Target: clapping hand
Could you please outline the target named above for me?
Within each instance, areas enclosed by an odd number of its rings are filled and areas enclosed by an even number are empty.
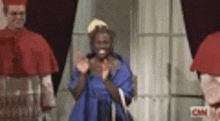
[[[77,65],[77,67],[82,74],[88,73],[87,72],[89,69],[89,60],[87,59],[84,59],[80,60],[80,61]]]
[[[74,60],[77,66],[77,67],[82,74],[88,73],[87,72],[89,69],[89,60],[86,58],[82,58],[84,57],[84,53],[77,51],[75,52],[74,53]]]

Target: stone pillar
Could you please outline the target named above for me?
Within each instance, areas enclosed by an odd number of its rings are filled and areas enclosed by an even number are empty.
[[[88,36],[87,27],[94,17],[94,0],[85,1],[81,0],[79,0],[77,8],[77,12],[74,25],[74,30],[73,30],[71,47],[69,50],[69,51],[65,67],[62,77],[62,79],[60,84],[58,93],[57,98],[58,107],[56,115],[56,121],[68,121],[69,116],[72,110],[73,106],[75,102],[72,95],[69,91],[68,89],[68,85],[71,80],[71,75],[73,72],[73,70],[75,63],[73,63],[74,58],[73,57],[73,52],[76,51],[80,51],[84,53],[86,53],[90,52],[89,40]]]
[[[172,76],[171,81],[171,92],[172,94],[193,95],[202,95],[201,89],[200,88],[200,84],[197,77],[196,73],[190,71],[190,67],[192,60],[192,56],[191,56],[189,44],[187,38],[185,29],[183,15],[180,0],[172,0],[172,17],[171,15],[172,21],[172,34],[171,38],[172,42],[172,53],[172,61],[171,72]],[[190,97],[185,98],[173,97],[170,102],[171,106],[171,120],[174,121],[176,120],[181,121],[188,121],[193,119],[190,116],[190,107],[193,106],[202,106],[203,104],[203,100],[198,98],[188,98]],[[199,120],[201,119],[196,119]]]

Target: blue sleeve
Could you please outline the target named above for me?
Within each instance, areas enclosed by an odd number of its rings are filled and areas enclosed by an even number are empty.
[[[71,88],[72,90],[76,85],[79,80],[80,76],[80,71],[76,68],[78,67],[74,67],[74,72],[71,76],[71,80],[68,86],[68,90],[69,88],[72,92]]]
[[[131,98],[133,94],[132,89],[132,75],[131,71],[128,66],[124,63],[122,63],[121,67],[117,72],[115,78],[113,79],[113,83],[117,88],[121,88],[123,90],[125,97],[130,98]]]

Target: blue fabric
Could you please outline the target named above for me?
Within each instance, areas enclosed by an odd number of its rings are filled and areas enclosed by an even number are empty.
[[[113,100],[112,99],[109,92],[108,91],[105,87],[103,83],[103,81],[101,75],[95,74],[89,74],[88,72],[87,77],[87,84],[80,97],[76,102],[73,108],[69,118],[69,121],[94,121],[105,120],[106,118],[110,121],[111,104]],[[127,98],[131,98],[132,96],[132,74],[129,68],[123,61],[119,61],[119,65],[117,65],[121,67],[118,70],[112,71],[110,80],[115,87],[120,88],[123,90],[124,94]],[[70,89],[74,88],[77,83],[79,79],[80,73],[79,71],[75,66],[71,81],[68,86],[69,90]],[[116,116],[121,118],[121,119],[125,120],[125,115],[121,104],[117,103],[116,104]],[[102,119],[97,119],[100,117]]]

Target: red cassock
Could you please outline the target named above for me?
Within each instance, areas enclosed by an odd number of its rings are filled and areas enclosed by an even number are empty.
[[[58,67],[57,62],[53,53],[49,45],[45,39],[40,35],[27,29],[21,29],[16,31],[10,30],[7,26],[5,30],[0,31],[0,75],[4,75],[6,76],[12,74],[17,74],[24,75],[22,74],[31,75],[42,75],[51,73],[56,72],[58,71]]]
[[[205,39],[201,44],[198,49],[195,57],[191,66],[191,70],[196,70],[201,73],[207,73],[211,75],[218,76],[220,76],[220,31],[213,34],[209,35],[205,38]]]

